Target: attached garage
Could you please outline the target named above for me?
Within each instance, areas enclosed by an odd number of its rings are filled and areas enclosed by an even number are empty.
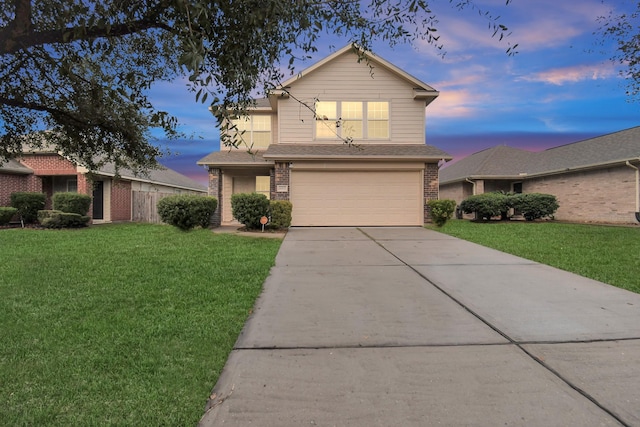
[[[397,166],[387,165],[388,169],[378,163],[377,170],[370,170],[354,168],[331,170],[331,165],[321,170],[309,170],[295,168],[291,170],[290,195],[293,206],[292,225],[297,226],[399,226],[420,225],[424,224],[423,201],[424,165],[405,165],[403,170],[397,170]]]

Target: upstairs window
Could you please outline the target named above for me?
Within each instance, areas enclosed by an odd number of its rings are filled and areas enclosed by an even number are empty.
[[[370,139],[389,139],[389,103],[385,101],[368,102],[354,101],[317,101],[316,106],[316,116],[315,139],[351,138],[355,140]]]
[[[232,124],[238,129],[232,130],[236,132],[235,140],[238,145],[245,145],[252,148],[266,148],[270,145],[271,139],[271,116],[267,115],[251,115],[232,120]]]

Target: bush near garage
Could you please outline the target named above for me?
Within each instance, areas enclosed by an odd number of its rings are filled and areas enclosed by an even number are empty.
[[[17,209],[13,207],[0,207],[0,226],[8,224],[11,220],[13,216],[17,213]]]
[[[199,226],[207,229],[210,225],[211,217],[217,207],[217,198],[209,196],[185,195],[173,195],[162,198],[157,205],[157,211],[162,221],[186,231]]]
[[[523,193],[510,196],[511,202],[511,206],[522,214],[527,221],[548,217],[552,217],[559,207],[559,205],[555,196],[550,194],[534,193]]]
[[[231,196],[232,215],[248,229],[258,229],[261,227],[260,220],[262,216],[268,216],[270,205],[269,199],[263,194],[257,193],[236,193]]]
[[[92,199],[91,196],[74,192],[59,192],[54,194],[52,199],[53,203],[53,210],[69,213],[74,213],[83,216],[87,215],[91,204]]]
[[[29,192],[15,192],[10,195],[11,201],[11,206],[17,209],[23,223],[35,223],[38,215],[38,211],[43,209],[45,206],[45,193]]]
[[[441,227],[452,217],[456,207],[456,203],[454,200],[446,199],[440,200],[429,200],[427,204],[430,210],[431,218],[435,225]]]
[[[290,227],[292,219],[292,204],[290,201],[282,200],[271,200],[270,203],[270,218],[269,227],[275,229],[285,229]]]

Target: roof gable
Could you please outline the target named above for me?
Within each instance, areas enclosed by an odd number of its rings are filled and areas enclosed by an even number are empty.
[[[432,87],[413,76],[379,56],[367,51],[359,50],[364,59],[375,68],[377,66],[382,67],[413,86],[416,90],[427,92],[435,98],[440,93]],[[350,44],[326,57],[298,73],[281,84],[279,88],[285,88],[296,84],[296,82],[315,72],[327,64],[334,61],[341,56],[350,54],[358,57],[358,46]]]

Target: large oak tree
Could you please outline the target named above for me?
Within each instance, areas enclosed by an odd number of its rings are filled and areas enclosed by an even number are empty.
[[[177,119],[153,106],[147,94],[152,84],[187,75],[196,102],[219,105],[218,120],[232,107],[242,109],[248,105],[251,93],[277,83],[282,77],[282,62],[291,69],[297,54],[302,56],[316,51],[319,34],[328,31],[367,49],[373,39],[382,39],[391,45],[425,39],[440,49],[436,35],[437,19],[426,0],[239,0],[152,0],[140,1],[118,0],[0,0],[0,160],[20,155],[27,134],[33,137],[35,130],[48,129],[43,138],[28,138],[31,144],[47,144],[88,167],[95,168],[102,161],[114,162],[120,167],[143,170],[155,165],[161,150],[149,142],[149,128],[162,127],[167,137],[178,137]],[[495,36],[502,37],[507,30],[493,15],[478,9],[472,0],[448,0],[452,7],[477,9]]]

